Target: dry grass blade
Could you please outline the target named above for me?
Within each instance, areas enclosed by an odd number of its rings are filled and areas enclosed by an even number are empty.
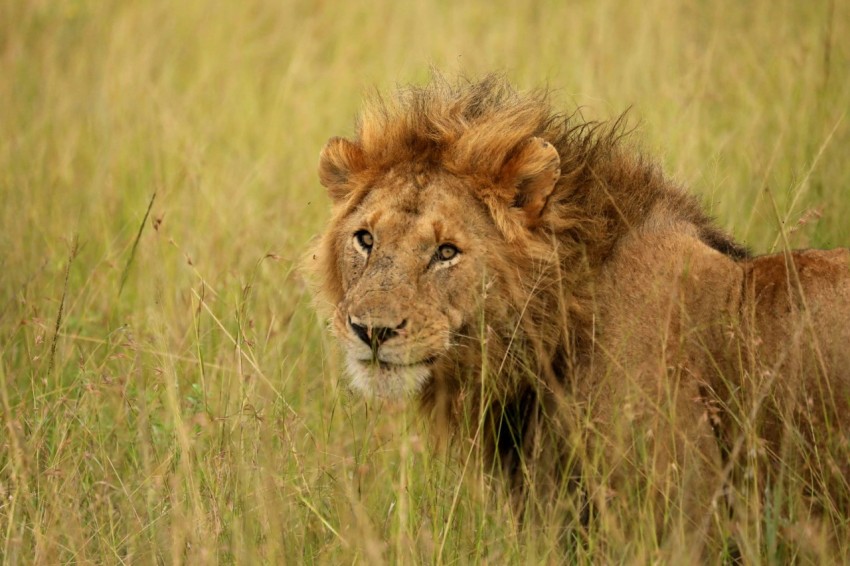
[[[69,281],[70,270],[78,251],[78,235],[75,234],[73,238],[67,261],[63,283],[63,288],[54,328],[54,334],[51,342],[47,374],[51,376],[54,366],[57,341],[60,335],[60,331],[63,318]]]
[[[118,293],[119,297],[123,291],[131,266],[135,256],[136,250],[148,218],[157,193],[155,191],[152,195],[136,236],[131,249],[128,259],[122,272]]]

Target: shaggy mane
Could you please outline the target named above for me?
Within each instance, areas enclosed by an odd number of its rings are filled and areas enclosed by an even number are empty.
[[[453,85],[439,75],[427,86],[409,86],[400,90],[388,101],[378,96],[369,101],[358,123],[359,142],[370,163],[377,168],[386,169],[401,163],[424,162],[440,166],[456,175],[498,175],[500,166],[530,137],[535,136],[569,145],[582,154],[590,153],[596,145],[593,138],[594,124],[571,125],[571,120],[554,113],[550,105],[548,92],[540,90],[524,94],[517,93],[502,77],[492,75],[478,82],[459,81]]]

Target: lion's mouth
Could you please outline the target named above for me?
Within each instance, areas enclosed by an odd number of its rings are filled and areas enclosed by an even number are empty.
[[[350,378],[352,387],[368,396],[390,399],[399,399],[412,396],[421,390],[432,376],[433,369],[432,365],[437,361],[437,357],[426,357],[413,362],[403,359],[397,361],[388,361],[377,358],[367,358],[363,359],[356,356],[349,356],[347,371]]]
[[[390,362],[378,359],[371,359],[358,360],[359,363],[365,367],[370,368],[378,368],[382,370],[387,370],[422,367],[431,367],[437,360],[437,356],[430,356],[416,362],[400,363]]]

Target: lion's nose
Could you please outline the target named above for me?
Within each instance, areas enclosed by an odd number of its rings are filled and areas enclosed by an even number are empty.
[[[404,320],[394,328],[377,326],[369,326],[363,323],[359,319],[349,316],[348,322],[352,330],[363,342],[371,347],[375,347],[379,346],[391,338],[398,335],[398,331],[402,329],[406,326],[408,321]]]

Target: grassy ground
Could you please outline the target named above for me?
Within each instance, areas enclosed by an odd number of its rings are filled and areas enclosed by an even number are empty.
[[[336,353],[310,305],[309,292],[296,264],[327,217],[328,201],[314,174],[318,151],[327,137],[349,133],[363,92],[427,78],[429,65],[472,75],[503,69],[521,88],[549,84],[566,111],[580,105],[588,118],[611,118],[629,106],[637,134],[671,174],[700,193],[719,222],[759,252],[777,248],[783,226],[795,246],[850,245],[850,115],[850,4],[839,1],[591,2],[367,2],[269,0],[164,2],[0,0],[0,502],[0,554],[7,563],[493,562],[560,561],[562,549],[547,530],[514,527],[508,506],[471,461],[430,445],[415,411],[367,404],[346,392]],[[768,516],[744,549],[749,560],[784,561],[777,539],[801,537]],[[592,539],[574,559],[604,562],[653,557],[652,547]]]

